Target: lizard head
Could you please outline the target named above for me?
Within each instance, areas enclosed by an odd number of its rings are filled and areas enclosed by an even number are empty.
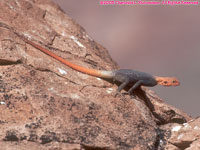
[[[156,80],[159,85],[168,86],[179,86],[180,84],[180,83],[177,78],[173,77],[155,77]]]

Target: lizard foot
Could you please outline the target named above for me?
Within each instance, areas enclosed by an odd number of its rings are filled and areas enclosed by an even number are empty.
[[[130,94],[131,99],[135,99],[137,97],[133,94]]]
[[[115,99],[117,96],[121,97],[125,95],[123,94],[125,93],[118,92],[114,93],[114,95]]]
[[[136,97],[137,96],[133,93],[135,92],[129,91],[128,90],[128,95],[129,93],[130,97],[135,99]]]

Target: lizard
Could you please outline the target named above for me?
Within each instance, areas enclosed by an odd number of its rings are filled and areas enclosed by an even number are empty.
[[[121,69],[108,71],[104,70],[98,70],[86,68],[72,63],[70,61],[66,60],[47,49],[24,37],[21,37],[25,42],[29,44],[35,48],[48,55],[52,57],[58,61],[77,71],[82,72],[82,73],[97,77],[104,79],[114,80],[112,81],[114,82],[116,81],[120,83],[118,89],[117,88],[117,93],[120,93],[120,91],[129,85],[131,85],[131,87],[128,91],[128,94],[131,94],[136,89],[141,86],[145,86],[150,87],[156,86],[158,84],[164,86],[176,86],[180,85],[180,83],[178,79],[174,77],[164,77],[154,76],[148,73],[143,72],[129,69]]]

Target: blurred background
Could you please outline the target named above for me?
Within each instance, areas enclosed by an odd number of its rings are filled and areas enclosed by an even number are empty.
[[[200,92],[199,88],[200,84],[200,18],[200,11],[199,6],[184,5],[178,6],[161,5],[129,6],[119,6],[115,5],[109,6],[104,6],[99,4],[100,0],[86,0],[82,1],[78,0],[54,0],[64,11],[78,23],[85,28],[88,34],[97,42],[107,48],[111,56],[118,64],[122,68],[138,70],[161,76],[176,76],[180,81],[182,86],[176,87],[166,87],[158,86],[151,88],[153,90],[167,103],[176,107],[195,117],[200,115],[200,100],[199,96]]]

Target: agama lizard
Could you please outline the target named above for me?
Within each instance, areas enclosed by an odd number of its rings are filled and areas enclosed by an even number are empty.
[[[73,69],[86,74],[104,79],[110,79],[114,81],[120,82],[120,86],[118,87],[117,92],[118,93],[127,86],[129,85],[133,85],[132,86],[128,91],[129,95],[130,94],[137,88],[141,86],[147,86],[152,87],[158,84],[160,85],[167,86],[176,86],[180,85],[180,83],[177,78],[171,77],[163,77],[153,76],[147,73],[133,70],[128,69],[110,70],[112,71],[98,70],[85,68],[72,63],[58,56],[52,52],[29,40],[21,37],[25,42],[29,44],[46,54],[61,62],[69,67],[70,67]]]

